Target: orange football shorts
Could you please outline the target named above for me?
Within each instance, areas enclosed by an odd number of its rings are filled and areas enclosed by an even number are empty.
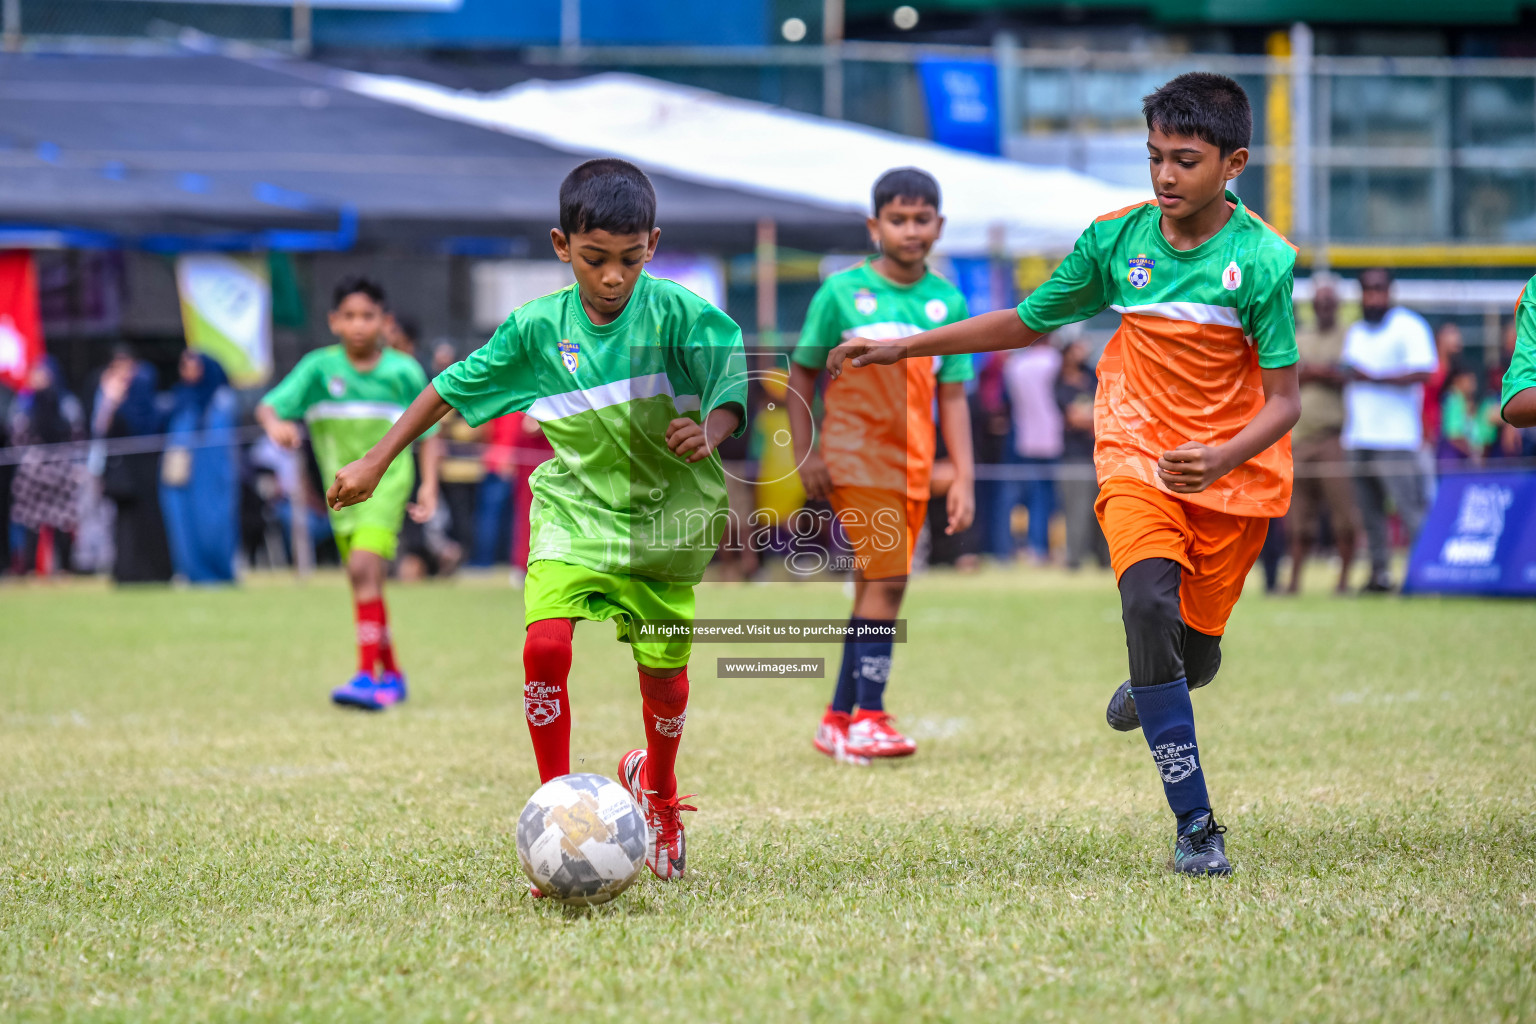
[[[1130,565],[1148,558],[1167,558],[1183,566],[1180,596],[1180,613],[1187,627],[1209,635],[1221,635],[1265,540],[1270,519],[1234,515],[1192,504],[1132,477],[1112,477],[1102,485],[1095,509],[1107,540],[1117,581]]]
[[[883,488],[850,486],[833,488],[830,500],[839,522],[854,549],[856,563],[864,579],[892,579],[910,574],[915,547],[927,513],[927,500],[909,498],[903,491]]]

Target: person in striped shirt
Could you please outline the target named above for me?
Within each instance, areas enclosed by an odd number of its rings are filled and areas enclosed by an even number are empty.
[[[1295,249],[1225,187],[1247,164],[1252,112],[1241,86],[1225,76],[1192,72],[1171,81],[1143,100],[1154,200],[1098,217],[1046,283],[1014,310],[989,313],[897,341],[851,340],[829,354],[828,371],[895,360],[1025,347],[1065,325],[1114,308],[1122,321],[1097,367],[1095,465],[1102,488],[1095,508],[1108,540],[1122,599],[1131,677],[1112,697],[1106,718],[1116,730],[1142,729],[1176,819],[1174,869],[1193,875],[1230,874],[1223,828],[1212,811],[1196,740],[1190,691],[1215,677],[1226,620],[1262,547],[1270,520],[1288,511],[1293,476],[1288,435],[1300,412],[1292,290]]]
[[[379,440],[426,383],[425,374],[416,360],[382,343],[387,302],[383,287],[365,277],[348,277],[336,285],[328,325],[340,342],[311,352],[261,400],[256,415],[271,440],[293,450],[303,441],[295,420],[304,420],[323,478],[329,478]],[[337,546],[347,571],[354,601],[359,664],[355,676],[331,692],[334,703],[377,712],[407,699],[406,678],[395,657],[384,600],[384,580],[398,549],[398,537],[407,512],[418,523],[431,519],[437,505],[440,447],[436,436],[428,436],[421,445],[421,484],[414,503],[410,502],[416,474],[410,458],[394,463],[379,484],[378,502],[365,508],[332,509],[329,514]]]

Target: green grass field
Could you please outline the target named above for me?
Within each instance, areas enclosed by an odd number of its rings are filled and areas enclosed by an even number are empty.
[[[511,826],[536,780],[521,711],[520,596],[491,580],[393,589],[392,624],[415,689],[409,705],[378,717],[332,709],[325,694],[351,668],[350,609],[339,576],[299,586],[271,577],[230,592],[111,592],[95,585],[0,587],[0,1019],[374,1021],[846,1019],[1065,1020],[1533,1020],[1536,1006],[1536,612],[1530,604],[1442,600],[1244,599],[1231,625],[1221,677],[1196,697],[1204,761],[1238,874],[1230,880],[1181,880],[1165,871],[1171,823],[1142,737],[1110,732],[1101,710],[1125,663],[1116,595],[1107,577],[1024,572],[923,576],[909,599],[911,642],[898,648],[890,704],[923,745],[913,760],[861,769],[830,764],[809,743],[828,683],[717,680],[714,659],[724,654],[825,653],[835,665],[836,649],[699,646],[680,772],[685,793],[697,791],[687,881],[667,887],[646,875],[615,904],[583,912],[529,900],[517,867]],[[607,625],[579,628],[572,681],[577,767],[613,775],[618,755],[641,740],[633,667]],[[705,586],[698,604],[704,616],[833,616],[847,611],[839,585]]]

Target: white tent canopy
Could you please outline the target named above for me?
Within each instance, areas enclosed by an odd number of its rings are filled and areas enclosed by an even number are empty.
[[[841,211],[867,211],[872,183],[886,170],[901,166],[921,166],[940,181],[947,226],[939,248],[955,255],[1064,253],[1095,216],[1150,198],[1147,190],[1130,189],[1068,170],[1040,168],[951,149],[927,141],[629,74],[609,73],[567,82],[530,81],[493,94],[452,90],[418,80],[345,72],[336,83],[364,94],[442,116],[514,134],[572,152],[622,157],[675,177],[787,198]]]

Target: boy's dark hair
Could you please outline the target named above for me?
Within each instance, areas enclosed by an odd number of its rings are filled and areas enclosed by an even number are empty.
[[[387,297],[384,289],[377,281],[362,275],[353,275],[342,278],[333,289],[331,308],[335,311],[346,298],[354,294],[363,294],[382,308],[387,308]]]
[[[617,158],[598,158],[581,163],[566,176],[559,190],[559,214],[560,228],[567,238],[578,232],[605,230],[613,234],[649,233],[654,228],[656,213],[656,195],[651,182],[642,170],[633,164]]]
[[[1250,144],[1253,122],[1249,100],[1241,86],[1230,77],[1206,72],[1191,72],[1176,77],[1143,99],[1142,107],[1148,128],[1174,135],[1190,136],[1217,147],[1223,158]]]
[[[887,171],[876,182],[872,191],[873,212],[877,217],[884,206],[898,199],[907,199],[930,204],[938,211],[940,204],[940,190],[937,182],[930,174],[915,167],[903,167]]]

